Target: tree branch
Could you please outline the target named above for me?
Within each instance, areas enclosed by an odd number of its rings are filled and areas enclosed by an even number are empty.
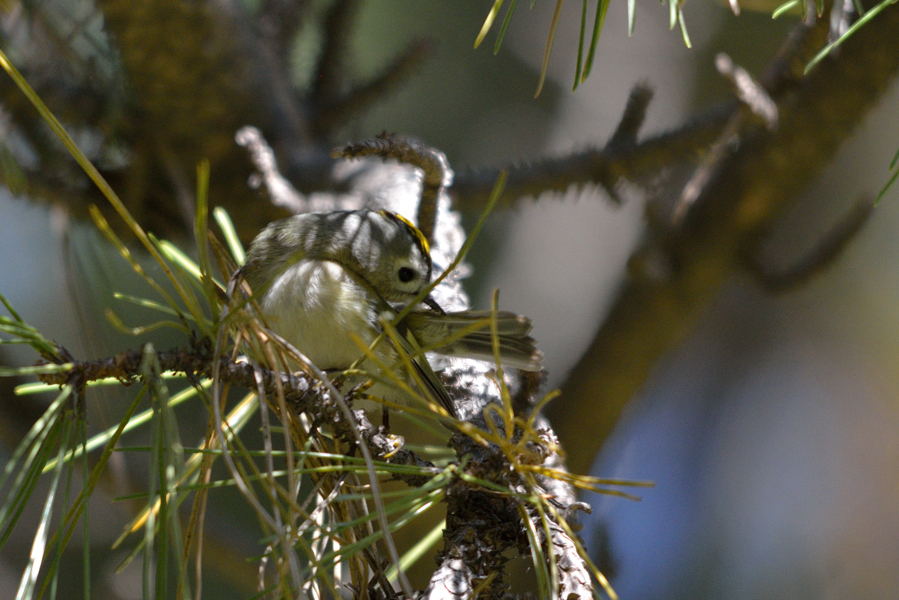
[[[433,464],[407,449],[397,449],[396,444],[382,429],[371,424],[363,410],[354,411],[355,424],[348,422],[324,386],[311,377],[274,371],[244,362],[234,362],[224,357],[214,357],[208,339],[190,346],[156,353],[161,372],[169,371],[201,378],[211,377],[217,361],[220,366],[219,372],[223,382],[249,389],[258,389],[257,375],[261,377],[262,387],[268,395],[273,396],[282,391],[289,406],[298,412],[306,412],[315,424],[326,423],[332,427],[336,437],[348,445],[356,443],[351,428],[357,427],[373,456],[392,464],[411,465],[426,468],[434,468]],[[67,371],[40,375],[39,380],[49,385],[64,385],[72,383],[81,388],[88,382],[106,378],[117,378],[125,385],[136,383],[142,379],[141,365],[144,351],[131,349],[110,357],[89,361],[73,361],[72,367]],[[397,474],[396,478],[414,486],[421,486],[428,480],[427,476]]]
[[[678,229],[649,231],[636,256],[652,256],[664,262],[664,278],[651,280],[631,278],[622,288],[605,323],[563,389],[563,396],[547,410],[569,455],[569,467],[576,472],[586,470],[611,431],[628,401],[634,396],[661,359],[688,335],[707,304],[739,267],[743,248],[752,247],[784,210],[793,204],[808,180],[821,169],[886,88],[899,67],[899,48],[895,43],[899,25],[899,8],[888,8],[845,43],[840,54],[829,57],[805,78],[802,74],[805,63],[825,44],[828,30],[826,17],[810,28],[801,24],[760,82],[777,104],[780,117],[778,132],[769,132],[761,125],[745,132],[738,151],[725,157]]]
[[[747,250],[744,259],[744,265],[748,271],[767,292],[782,293],[791,291],[804,284],[833,264],[869,220],[874,211],[875,204],[872,197],[864,195],[853,206],[825,235],[808,254],[789,267],[777,269],[765,262],[758,248]]]
[[[498,206],[509,207],[527,198],[537,198],[549,191],[564,192],[573,187],[593,184],[602,186],[614,201],[618,202],[616,188],[623,179],[637,180],[683,161],[694,159],[714,141],[739,105],[735,102],[729,102],[708,111],[703,115],[680,128],[637,143],[636,135],[651,96],[646,86],[640,85],[633,90],[618,128],[605,146],[567,155],[562,157],[506,167],[508,179]],[[482,210],[501,169],[488,169],[457,173],[453,185],[449,190],[455,209],[476,213]]]

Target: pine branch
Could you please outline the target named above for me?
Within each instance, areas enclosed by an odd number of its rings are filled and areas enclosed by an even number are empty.
[[[351,427],[357,428],[374,456],[394,464],[431,468],[435,465],[406,449],[397,450],[395,442],[385,435],[382,429],[373,425],[361,410],[354,411],[355,424],[348,422],[322,384],[308,376],[273,371],[244,362],[235,362],[223,357],[214,357],[209,343],[204,342],[156,353],[161,370],[187,374],[193,378],[208,378],[215,371],[215,363],[219,362],[219,373],[223,382],[249,389],[257,389],[259,376],[266,393],[273,396],[282,391],[287,402],[294,410],[308,414],[314,423],[326,423],[332,426],[337,437],[350,446],[355,443]],[[107,378],[117,378],[126,386],[142,380],[141,366],[144,356],[143,350],[130,349],[109,357],[87,361],[74,361],[67,371],[39,376],[39,380],[49,385],[65,385],[73,382],[80,388],[89,382]],[[423,485],[428,479],[422,475],[400,475],[396,478],[414,486]]]

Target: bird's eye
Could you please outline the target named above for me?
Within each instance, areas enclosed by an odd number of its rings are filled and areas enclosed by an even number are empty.
[[[397,272],[399,280],[404,283],[407,283],[411,281],[415,278],[415,273],[412,268],[406,267],[401,267]]]

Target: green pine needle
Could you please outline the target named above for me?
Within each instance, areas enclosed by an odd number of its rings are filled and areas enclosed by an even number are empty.
[[[806,66],[804,72],[807,74],[822,60],[829,55],[832,51],[857,32],[862,27],[870,21],[886,8],[892,4],[896,4],[899,0],[882,0],[880,3],[866,13],[850,26],[840,38],[829,44],[816,55]]]

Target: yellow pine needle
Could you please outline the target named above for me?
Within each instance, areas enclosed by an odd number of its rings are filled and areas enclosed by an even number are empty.
[[[504,0],[495,0],[493,5],[490,10],[474,43],[474,48],[477,49],[491,28],[500,9]]]

